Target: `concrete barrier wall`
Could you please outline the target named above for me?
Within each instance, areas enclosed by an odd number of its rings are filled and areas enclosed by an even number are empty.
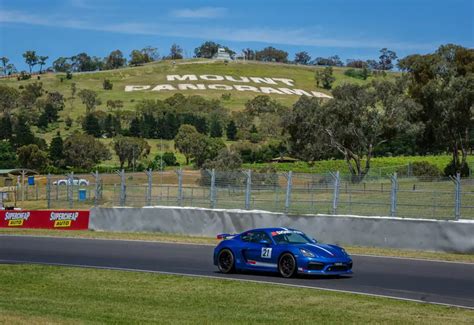
[[[421,250],[440,251],[462,253],[474,253],[474,222],[470,220],[460,221],[447,221],[377,217],[306,215],[297,216],[261,211],[227,210],[172,207],[147,207],[143,208],[92,208],[89,229],[103,231],[160,232],[204,236],[214,236],[219,233],[238,233],[252,228],[267,227],[286,227],[299,229],[314,237],[318,240],[326,243]]]

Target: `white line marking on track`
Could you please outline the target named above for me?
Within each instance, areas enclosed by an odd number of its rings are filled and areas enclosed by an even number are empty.
[[[68,263],[54,263],[17,260],[12,260],[0,259],[0,263],[24,263],[42,265],[46,265],[72,267],[77,267],[93,269],[114,270],[135,272],[152,273],[168,275],[188,276],[190,277],[214,279],[236,281],[265,284],[310,289],[314,289],[331,292],[345,293],[382,298],[388,298],[397,300],[428,304],[431,304],[443,306],[460,308],[474,310],[474,307],[443,303],[426,301],[422,300],[407,298],[385,295],[375,294],[353,291],[327,288],[321,287],[300,285],[276,282],[254,280],[237,278],[233,278],[205,275],[201,275],[185,273],[161,271],[127,268],[115,267],[99,266]]]

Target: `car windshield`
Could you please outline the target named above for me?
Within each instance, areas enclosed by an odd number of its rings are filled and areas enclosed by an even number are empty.
[[[276,243],[279,244],[300,244],[313,243],[313,240],[309,239],[305,234],[299,231],[275,231],[277,232],[272,232],[272,236]]]

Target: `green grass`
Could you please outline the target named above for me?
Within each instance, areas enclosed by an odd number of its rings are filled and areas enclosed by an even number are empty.
[[[67,231],[55,230],[33,229],[0,229],[0,234],[11,235],[48,236],[71,238],[115,239],[122,240],[140,240],[162,242],[185,243],[189,243],[211,245],[215,245],[219,242],[216,238],[163,233],[153,232],[99,232],[86,230],[84,231]],[[467,262],[474,263],[474,255],[464,254],[443,253],[439,252],[419,251],[371,247],[350,246],[344,245],[347,251],[352,254],[371,255],[395,257],[414,258],[448,261]]]
[[[0,265],[0,323],[117,323],[124,324],[148,322],[166,324],[184,323],[195,324],[242,324],[257,323],[261,324],[328,323],[392,323],[396,324],[417,323],[431,324],[440,323],[473,324],[474,311],[464,309],[356,295],[264,284],[211,279],[117,271],[29,265]]]

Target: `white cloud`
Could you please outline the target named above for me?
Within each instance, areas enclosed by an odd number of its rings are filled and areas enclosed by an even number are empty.
[[[256,42],[273,44],[319,47],[350,48],[376,48],[387,47],[397,50],[433,50],[440,44],[398,42],[382,40],[333,38],[325,36],[316,28],[286,29],[264,28],[247,28],[207,27],[198,25],[142,23],[126,22],[117,24],[111,23],[96,23],[92,21],[62,18],[57,16],[38,16],[16,11],[0,11],[0,23],[14,23],[87,30],[91,30],[140,35],[149,35],[205,39],[240,42]]]
[[[227,12],[227,8],[219,7],[202,7],[193,9],[187,8],[175,10],[171,12],[171,15],[178,18],[216,18],[220,17],[225,16]]]

